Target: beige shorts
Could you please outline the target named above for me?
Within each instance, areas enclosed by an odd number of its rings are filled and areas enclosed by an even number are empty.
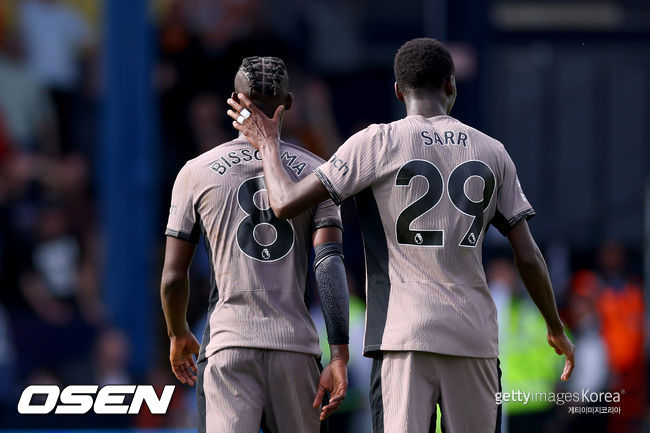
[[[265,432],[277,433],[292,432],[318,433],[320,426],[320,408],[313,408],[312,403],[317,390],[320,373],[319,363],[313,355],[292,352],[249,348],[228,348],[217,352],[199,365],[199,372],[197,384],[197,397],[199,417],[199,431],[210,433],[258,433],[261,427]]]
[[[500,432],[501,411],[495,400],[495,393],[500,392],[500,372],[497,358],[476,358],[453,356],[422,352],[391,352],[385,351],[373,360],[371,379],[370,400],[374,433],[424,433],[435,432],[436,424],[436,404],[440,405],[442,426],[445,433],[488,433]]]

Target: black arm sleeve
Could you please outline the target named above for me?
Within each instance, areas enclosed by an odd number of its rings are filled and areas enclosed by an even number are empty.
[[[349,344],[349,296],[346,275],[343,260],[342,245],[338,242],[328,242],[315,247],[314,271],[328,336],[329,345]]]

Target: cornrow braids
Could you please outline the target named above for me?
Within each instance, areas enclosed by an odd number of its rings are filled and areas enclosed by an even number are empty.
[[[283,88],[288,88],[288,73],[285,65],[282,59],[275,57],[265,57],[256,56],[252,57],[247,57],[243,59],[240,69],[249,80],[249,90],[251,95],[256,94],[266,97],[271,97],[276,96]]]

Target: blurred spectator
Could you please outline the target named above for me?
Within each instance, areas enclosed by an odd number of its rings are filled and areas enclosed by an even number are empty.
[[[209,93],[202,93],[195,96],[192,101],[189,108],[190,122],[193,140],[199,150],[196,151],[200,154],[205,152],[222,143],[230,140],[234,134],[230,131],[225,132],[221,126],[223,111],[222,107],[223,103],[223,98],[218,95]]]
[[[28,370],[33,366],[46,366],[60,369],[63,374],[75,369],[69,366],[75,364],[83,364],[90,352],[91,340],[94,332],[81,313],[81,297],[79,281],[81,259],[80,243],[71,233],[66,215],[60,203],[43,203],[38,214],[37,233],[33,244],[28,250],[18,282],[26,307],[24,311],[17,310],[14,315],[16,340],[22,367]],[[36,346],[33,341],[41,341]]]
[[[91,39],[90,28],[84,19],[76,10],[57,0],[24,0],[21,5],[20,16],[20,22],[25,45],[28,66],[31,72],[38,82],[50,89],[57,91],[72,91],[79,82],[80,77],[79,62],[79,55],[81,50],[89,46]]]
[[[294,104],[291,110],[287,112],[283,120],[285,130],[289,141],[294,141],[313,153],[327,160],[343,142],[337,126],[332,108],[330,92],[326,84],[318,78],[304,75],[297,64],[291,73],[291,89],[294,94]]]
[[[12,339],[12,333],[8,316],[1,302],[0,304],[0,371],[3,371],[0,375],[0,407],[8,403],[10,393],[16,384],[15,382],[15,352]]]
[[[23,38],[27,65],[33,77],[49,91],[55,105],[60,131],[60,147],[65,150],[77,147],[74,138],[75,97],[80,83],[80,53],[91,44],[91,29],[84,19],[76,10],[57,0],[23,0],[20,9],[20,26]]]
[[[128,365],[130,357],[130,344],[127,335],[117,329],[106,329],[98,337],[95,343],[94,356],[94,378],[93,382],[101,386],[109,384],[132,384],[133,380],[128,370]]]
[[[0,110],[0,162],[7,158],[11,151],[11,143],[8,136],[2,115]]]
[[[15,39],[5,39],[0,49],[0,112],[0,116],[7,131],[12,146],[18,151],[39,151],[52,154],[57,148],[57,126],[50,97],[31,75],[22,59],[20,42]]]
[[[353,70],[359,67],[364,54],[363,52],[362,39],[359,34],[360,29],[359,22],[361,15],[361,2],[347,1],[318,0],[304,3],[305,18],[309,24],[308,28],[311,30],[310,45],[307,51],[311,57],[311,61],[314,66],[327,73],[339,73]],[[334,45],[338,49],[331,49]]]
[[[600,246],[598,257],[598,273],[580,272],[574,282],[574,291],[578,294],[594,299],[601,325],[601,333],[606,350],[611,376],[607,390],[613,392],[621,392],[620,413],[609,417],[608,432],[616,433],[639,432],[645,412],[646,398],[646,371],[644,349],[644,310],[643,295],[640,281],[628,275],[625,247],[619,242],[611,239]]]
[[[609,379],[607,353],[601,335],[599,320],[594,299],[591,292],[582,293],[575,290],[569,301],[569,313],[573,334],[573,339],[576,346],[575,359],[577,367],[572,375],[571,379],[566,385],[566,391],[581,394],[584,389],[593,392],[606,392]],[[581,431],[597,433],[607,431],[607,414],[580,414],[568,418],[564,431],[568,432]],[[573,287],[582,287],[593,284],[585,280],[594,277],[585,273],[578,273],[574,278]],[[595,403],[594,406],[603,407],[603,403]]]
[[[546,393],[554,392],[562,367],[562,358],[558,357],[546,341],[547,326],[541,314],[528,295],[523,291],[511,259],[497,258],[488,264],[487,269],[488,283],[496,302],[499,322],[499,356],[501,363],[503,392]],[[552,402],[540,399],[526,402],[513,401],[504,403],[503,409],[504,417],[504,431],[510,433],[529,432],[543,432],[552,431],[551,417],[553,406]]]

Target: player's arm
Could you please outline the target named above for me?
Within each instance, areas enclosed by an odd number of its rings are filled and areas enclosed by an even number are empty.
[[[509,230],[507,237],[514,253],[515,264],[528,292],[546,321],[548,330],[547,337],[548,342],[559,355],[566,355],[565,365],[561,378],[564,382],[569,379],[574,367],[574,344],[569,340],[564,331],[564,326],[560,319],[557,309],[548,270],[540,250],[532,237],[526,220],[522,219]]]
[[[195,244],[172,236],[167,236],[164,264],[161,281],[161,301],[170,340],[170,362],[173,372],[180,382],[192,386],[196,381],[196,375],[197,369],[193,355],[198,355],[199,349],[199,343],[189,329],[186,318],[189,295],[189,281],[188,272],[195,249]]]
[[[330,392],[330,399],[328,404],[322,408],[320,417],[323,421],[340,406],[347,392],[347,365],[349,358],[348,342],[349,338],[349,295],[345,270],[343,259],[341,230],[337,227],[324,227],[314,232],[313,243],[315,251],[314,268],[315,276],[321,302],[321,307],[326,325],[331,355],[330,363],[322,372],[317,393],[313,403],[314,408],[320,406],[326,391]]]
[[[252,115],[241,124],[234,120],[233,126],[245,135],[251,144],[260,151],[270,204],[277,218],[291,218],[329,198],[329,193],[323,184],[313,173],[299,182],[295,183],[290,179],[283,167],[280,159],[279,142],[279,133],[284,107],[280,105],[276,110],[274,117],[270,119],[262,112],[243,94],[238,95],[239,103],[232,98],[228,99],[228,104],[236,111],[228,110],[228,115],[234,119],[238,118],[242,109],[247,108]]]

